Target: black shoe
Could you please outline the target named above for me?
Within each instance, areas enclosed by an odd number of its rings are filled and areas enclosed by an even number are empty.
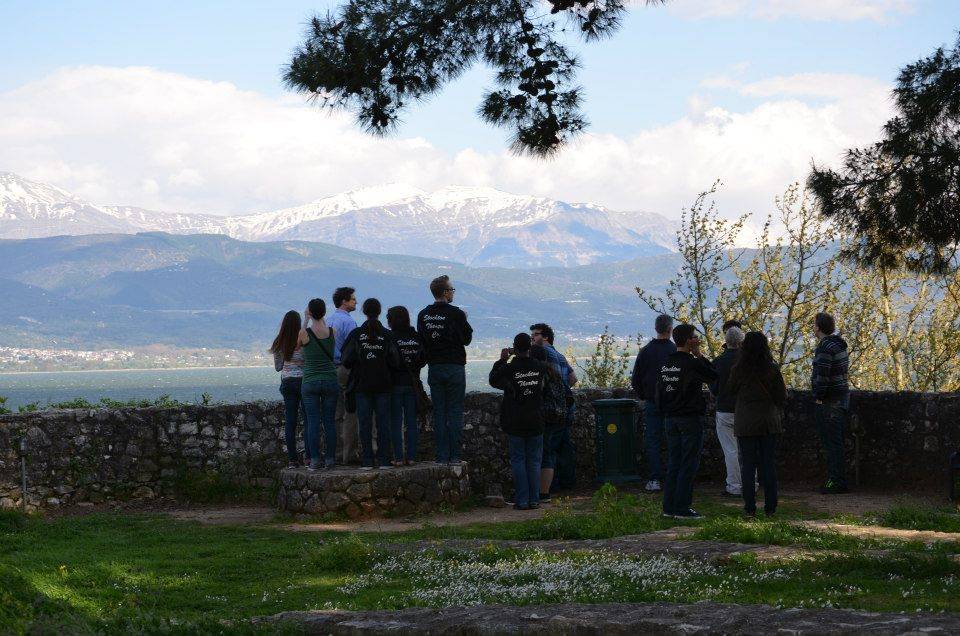
[[[837,494],[845,494],[849,493],[849,488],[845,485],[840,485],[835,482],[829,481],[820,489],[820,494],[828,495]]]
[[[547,494],[541,494],[539,499],[540,503],[547,503],[551,502],[551,497],[550,493],[545,493]]]
[[[720,496],[722,497],[729,498],[739,498],[743,495],[740,494],[732,493],[725,489],[720,492]]]
[[[746,511],[744,513],[744,518],[747,520],[754,520],[758,517],[756,511],[752,512]]]
[[[531,503],[528,508],[531,509],[537,509],[541,506],[540,505],[539,503]]]
[[[531,509],[529,505],[526,505],[514,504],[514,510],[520,511],[524,511],[529,510]]]
[[[775,511],[764,511],[764,514],[766,518],[771,519],[769,518],[774,518],[776,515]]]
[[[681,511],[673,514],[673,517],[677,519],[697,520],[704,519],[703,515],[701,515],[696,511],[691,508],[684,511]]]

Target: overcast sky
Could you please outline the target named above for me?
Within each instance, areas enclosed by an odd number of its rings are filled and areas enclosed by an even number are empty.
[[[811,161],[835,163],[844,148],[873,141],[891,112],[889,91],[900,67],[954,41],[960,20],[958,0],[675,0],[667,7],[636,7],[614,39],[581,47],[590,132],[550,162],[516,158],[505,149],[508,132],[486,126],[473,115],[491,72],[481,66],[411,113],[396,135],[384,139],[368,137],[355,127],[350,115],[323,112],[282,88],[278,77],[310,14],[337,4],[288,0],[147,3],[87,0],[3,0],[0,9],[0,169],[55,184],[100,204],[125,204],[176,211],[234,214],[291,206],[347,190],[398,180],[427,190],[447,185],[487,185],[513,192],[597,203],[619,209],[652,211],[672,216],[717,178],[725,183],[720,200],[724,214],[769,211],[774,196],[791,182],[804,180]]]

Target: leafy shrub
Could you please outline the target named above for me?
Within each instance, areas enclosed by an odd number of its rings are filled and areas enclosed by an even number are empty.
[[[0,509],[0,533],[13,532],[25,528],[28,523],[29,518],[26,514],[19,510],[11,509]]]
[[[213,504],[244,502],[252,503],[266,501],[271,494],[263,489],[229,479],[221,473],[191,470],[180,472],[174,480],[173,486],[178,498],[192,503]]]
[[[960,533],[960,515],[947,509],[904,505],[891,508],[885,512],[871,515],[869,521],[874,524],[888,527],[911,530],[950,532]]]
[[[374,547],[354,535],[327,542],[308,553],[307,560],[314,567],[323,571],[341,573],[357,573],[367,571],[373,563],[377,552]]]

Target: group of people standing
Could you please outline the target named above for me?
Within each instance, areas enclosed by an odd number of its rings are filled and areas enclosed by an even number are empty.
[[[724,349],[712,362],[702,354],[700,336],[691,324],[673,325],[673,318],[662,314],[655,321],[657,336],[641,349],[632,372],[631,384],[643,403],[644,437],[648,471],[647,492],[663,491],[663,515],[678,518],[701,518],[692,505],[694,479],[699,466],[707,407],[704,385],[715,395],[716,431],[726,461],[726,479],[723,495],[743,497],[745,514],[755,517],[757,484],[763,485],[765,515],[775,515],[778,499],[775,454],[778,435],[783,432],[783,409],[786,399],[785,382],[764,334],[755,330],[745,333],[739,321],[729,320],[723,324]],[[818,339],[810,380],[815,401],[815,417],[827,457],[828,478],[821,492],[827,495],[848,492],[843,470],[843,434],[848,416],[849,399],[847,343],[837,334],[833,316],[820,312],[814,319],[813,332]],[[664,436],[668,453],[667,466],[664,472],[661,453]]]
[[[471,343],[473,331],[464,312],[452,304],[455,292],[448,276],[440,276],[429,283],[434,302],[420,311],[414,328],[407,307],[397,306],[387,309],[387,327],[381,321],[382,305],[376,298],[366,298],[360,310],[366,320],[359,326],[351,315],[358,307],[354,287],[337,287],[332,296],[334,311],[328,316],[325,300],[318,298],[310,300],[302,317],[296,310],[287,312],[271,347],[277,371],[281,372],[281,393],[284,399],[285,441],[290,468],[300,466],[296,435],[299,413],[304,412],[304,462],[310,471],[358,463],[365,469],[413,464],[417,457],[418,423],[432,398],[437,462],[460,463],[460,435],[462,430],[466,356],[465,347]],[[428,367],[429,398],[419,377],[424,366]]]

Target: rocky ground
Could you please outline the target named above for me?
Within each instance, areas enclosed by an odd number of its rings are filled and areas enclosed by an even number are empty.
[[[307,634],[339,635],[388,634],[398,636],[437,634],[448,636],[485,636],[527,634],[567,636],[656,634],[763,634],[773,633],[803,635],[847,633],[881,635],[960,634],[960,616],[923,613],[907,614],[887,614],[835,609],[781,609],[760,605],[737,605],[702,602],[693,604],[652,603],[648,604],[606,604],[590,605],[574,604],[517,607],[505,605],[435,609],[418,608],[386,612],[288,612],[255,621],[262,625],[290,624]]]

